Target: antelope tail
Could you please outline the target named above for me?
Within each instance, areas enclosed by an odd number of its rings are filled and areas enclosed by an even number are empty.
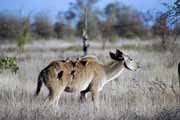
[[[42,72],[41,72],[38,77],[37,86],[37,87],[36,91],[35,96],[39,96],[38,95],[41,89],[43,81],[43,77]]]

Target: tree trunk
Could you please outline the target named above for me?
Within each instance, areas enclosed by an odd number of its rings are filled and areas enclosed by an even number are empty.
[[[102,49],[104,50],[106,47],[107,38],[102,38]]]
[[[178,69],[179,81],[179,89],[180,87],[180,61],[178,65]]]

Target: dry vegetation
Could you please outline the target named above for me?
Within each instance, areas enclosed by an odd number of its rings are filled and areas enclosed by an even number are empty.
[[[53,49],[49,48],[48,50],[38,48],[30,46],[28,51],[25,50],[25,53],[18,54],[13,50],[5,49],[5,46],[1,46],[1,51],[4,50],[1,54],[18,57],[18,62],[20,69],[17,74],[11,73],[7,71],[0,74],[0,119],[5,120],[19,120],[23,119],[30,120],[46,120],[55,119],[66,120],[64,119],[78,120],[85,119],[90,120],[94,119],[105,120],[105,119],[110,120],[118,119],[123,120],[180,120],[180,110],[178,107],[180,103],[179,96],[179,86],[177,68],[177,64],[176,62],[170,66],[167,65],[174,59],[168,52],[162,53],[153,50],[149,51],[144,49],[147,47],[141,47],[141,49],[133,49],[124,47],[124,51],[138,61],[141,65],[141,69],[135,72],[125,70],[119,78],[106,85],[100,96],[100,110],[95,113],[93,108],[93,104],[90,99],[90,94],[88,94],[88,100],[85,104],[80,104],[79,99],[79,94],[74,94],[64,93],[60,99],[59,104],[59,108],[54,109],[52,108],[45,109],[39,105],[44,101],[47,94],[47,91],[44,86],[39,97],[35,98],[33,97],[36,87],[37,78],[39,71],[51,61],[55,59],[63,59],[67,57],[74,58],[78,57],[83,54],[78,51],[71,51],[71,49],[64,48],[60,49]],[[106,51],[94,48],[90,50],[90,53],[97,55],[101,62],[105,63],[109,61],[108,51],[111,49],[115,49],[112,44]],[[33,51],[29,49],[33,47]],[[179,59],[178,55],[177,59]]]

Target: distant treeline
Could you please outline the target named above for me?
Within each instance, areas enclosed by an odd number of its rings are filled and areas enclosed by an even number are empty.
[[[106,5],[104,9],[99,9],[96,4],[100,0],[76,0],[75,2],[70,4],[68,11],[61,11],[57,14],[55,23],[53,22],[50,16],[46,13],[41,12],[33,16],[29,15],[30,16],[19,15],[7,12],[0,11],[0,40],[16,40],[22,36],[40,39],[59,38],[57,39],[63,38],[63,39],[67,38],[69,39],[73,37],[80,37],[85,26],[85,19],[84,12],[87,16],[87,31],[90,39],[103,39],[107,40],[112,41],[119,37],[132,38],[136,37],[141,38],[150,38],[158,36],[162,37],[162,33],[169,34],[175,34],[180,27],[178,23],[173,26],[169,26],[168,21],[166,16],[162,16],[162,13],[156,14],[150,12],[142,13],[136,10],[124,5],[119,2],[113,2]]]

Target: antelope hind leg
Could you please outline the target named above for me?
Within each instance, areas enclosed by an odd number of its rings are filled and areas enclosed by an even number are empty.
[[[62,86],[58,88],[54,87],[55,88],[48,88],[49,90],[49,95],[45,101],[44,104],[46,106],[54,106],[52,107],[56,106],[57,108],[59,100],[59,99],[61,95],[64,90],[64,88],[66,87]]]

